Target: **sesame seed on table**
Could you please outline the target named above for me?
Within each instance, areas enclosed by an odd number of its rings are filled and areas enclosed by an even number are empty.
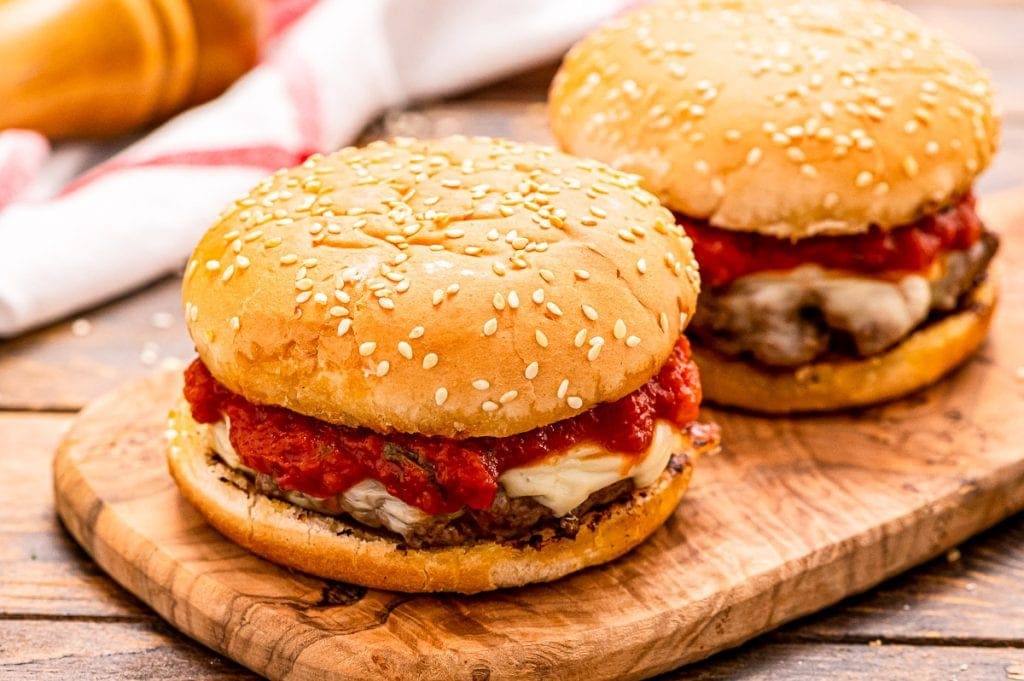
[[[181,278],[169,276],[106,305],[0,344],[0,637],[0,675],[4,678],[135,678],[252,679],[251,673],[174,631],[145,606],[109,579],[60,527],[53,510],[50,465],[53,449],[77,410],[94,397],[128,380],[159,369],[182,367],[194,353],[185,332],[185,316],[202,319],[202,308],[180,306]],[[1019,514],[939,558],[858,596],[668,677],[672,678],[1019,679],[1024,677],[1024,521]],[[1018,67],[1024,60],[1024,3],[1011,0],[916,0],[904,4],[978,56],[993,73],[1003,111],[1002,149],[977,189],[983,204],[997,205],[1024,231],[1024,71]],[[395,135],[438,137],[454,133],[482,134],[549,143],[543,100],[556,65],[547,65],[462,96],[387,114],[366,131],[363,141]],[[616,344],[634,347],[644,342],[625,321],[594,303],[570,308],[545,292],[552,279],[568,276],[581,285],[591,279],[588,271],[538,267],[532,287],[498,291],[475,323],[484,338],[500,334],[503,313],[528,306],[574,320],[568,341],[586,361],[600,362]],[[233,281],[251,264],[254,247],[284,250],[273,229],[289,218],[269,207],[252,205],[248,231],[224,233],[224,256],[188,264],[188,273]],[[338,337],[353,333],[348,308],[354,304],[344,286],[323,288],[317,261],[281,251],[274,261],[294,270],[295,303],[323,311]],[[495,231],[480,238],[454,221],[443,229],[444,248],[457,249],[467,258],[482,258],[497,241],[511,256],[488,264],[497,277],[507,277],[537,252],[539,244],[521,235]],[[430,328],[411,324],[405,338],[385,353],[370,339],[358,346],[378,378],[404,370],[407,362],[436,375],[445,358],[422,350]],[[411,223],[405,233],[388,235],[398,254],[373,283],[373,297],[382,314],[397,314],[411,284],[402,275],[403,255],[418,238]],[[743,151],[742,163],[759,164],[771,144],[785,145],[787,157],[805,178],[816,172],[795,143],[807,130],[767,131],[765,139]],[[494,376],[478,376],[471,385],[484,412],[499,413],[523,400],[517,391],[493,384]],[[528,381],[546,379],[543,350],[555,341],[538,327],[529,341],[538,352],[515,370]],[[314,172],[298,187],[279,188],[280,201],[296,200],[323,189]],[[588,186],[589,218],[596,223],[607,217],[601,199],[606,188],[599,181]],[[697,82],[691,116],[723,94],[715,83]],[[440,407],[466,393],[435,383],[425,386],[425,399]],[[341,221],[322,220],[308,224],[310,239],[338,239]],[[480,200],[489,190],[452,175],[439,183]],[[558,398],[575,409],[584,406],[566,378],[551,384]],[[458,282],[431,292],[433,304],[446,305],[459,298]],[[345,229],[372,229],[373,216],[348,213]],[[674,264],[659,257],[635,261],[639,273]],[[867,191],[880,191],[868,172],[850,180]],[[849,131],[847,146],[870,147],[873,141]],[[645,236],[624,226],[615,237],[630,243]],[[864,104],[865,116],[884,115],[883,102]],[[716,191],[711,167],[693,168]],[[438,203],[435,196],[414,197],[424,211]],[[677,78],[688,77],[682,58],[670,66]],[[902,170],[913,176],[920,160],[908,156]],[[245,317],[224,319],[227,329],[237,331]],[[541,198],[558,187],[539,185],[534,193]],[[658,324],[663,328],[677,324],[663,315]],[[825,209],[839,197],[823,195]],[[501,205],[501,216],[519,207]],[[923,137],[921,157],[931,153]],[[785,64],[772,64],[784,76]]]

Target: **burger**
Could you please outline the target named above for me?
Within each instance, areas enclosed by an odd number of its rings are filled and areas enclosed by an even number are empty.
[[[395,140],[311,158],[297,168],[279,171],[232,204],[201,240],[185,268],[183,306],[199,357],[184,372],[184,401],[171,416],[169,468],[184,496],[224,536],[274,562],[327,578],[391,590],[474,592],[552,579],[617,557],[641,542],[670,517],[687,487],[696,455],[716,445],[716,428],[696,422],[702,387],[682,330],[694,311],[700,283],[689,240],[636,177],[546,148],[491,139],[456,137],[437,141]]]
[[[900,8],[875,0],[670,0],[651,3],[606,25],[570,50],[550,91],[550,119],[561,147],[641,175],[645,186],[670,207],[693,241],[705,285],[691,331],[708,401],[763,412],[819,411],[869,404],[908,393],[933,382],[965,360],[985,339],[997,293],[986,272],[999,242],[976,215],[972,184],[991,159],[999,137],[991,84],[973,59]]]

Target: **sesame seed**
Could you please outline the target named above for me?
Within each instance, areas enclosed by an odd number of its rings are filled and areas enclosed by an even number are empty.
[[[582,408],[583,404],[582,398],[575,396],[570,396],[567,400],[567,404],[574,409],[578,409]]]
[[[586,280],[590,278],[590,275],[588,271],[581,269],[577,269],[573,271],[575,277],[581,280]]]
[[[443,387],[439,387],[435,393],[435,403],[439,406],[443,405],[446,401],[448,397],[448,393],[447,389]]]
[[[546,336],[540,329],[535,329],[535,337],[536,341],[541,347],[546,348],[548,347],[548,340]]]
[[[582,347],[586,339],[588,333],[586,329],[580,329],[577,333],[574,339],[574,347],[578,348]]]
[[[624,241],[631,243],[635,242],[636,238],[634,234],[628,230],[620,229],[617,233],[618,237]]]
[[[305,291],[298,294],[295,299],[296,303],[302,304],[308,301],[312,296],[312,291]]]
[[[346,319],[342,319],[337,328],[337,336],[344,336],[350,329],[353,321],[349,318],[344,318]]]
[[[379,306],[383,309],[390,310],[394,309],[395,305],[392,299],[386,297],[382,297],[378,299]]]
[[[625,337],[627,332],[627,328],[625,323],[623,319],[618,319],[615,323],[613,329],[613,334],[616,339],[621,339]]]
[[[669,329],[669,323],[667,314],[665,312],[661,312],[659,318],[659,323],[661,328],[663,332],[668,333]]]
[[[507,404],[512,401],[516,399],[518,395],[518,391],[514,390],[509,390],[502,395],[499,399],[500,404]]]
[[[219,261],[215,260],[208,260],[205,264],[206,269],[209,271],[215,271],[219,270],[220,266]]]
[[[557,390],[556,394],[559,399],[563,399],[567,392],[569,385],[569,380],[566,378],[561,381]]]
[[[295,282],[296,289],[303,291],[308,291],[313,288],[314,282],[309,278],[302,278]]]
[[[387,360],[383,360],[379,362],[376,368],[376,377],[384,377],[388,372],[390,368],[390,364]]]
[[[411,339],[418,339],[424,335],[425,329],[423,326],[415,326],[410,332],[408,337]]]
[[[491,400],[486,400],[488,401],[483,402],[481,406],[482,410],[486,412],[493,412],[499,409],[499,405]]]
[[[872,182],[873,178],[873,174],[869,171],[861,171],[857,176],[855,180],[855,185],[860,188],[866,187]]]
[[[760,147],[752,147],[748,152],[746,158],[746,164],[752,166],[758,163],[762,156],[762,151]]]
[[[490,388],[490,383],[485,379],[477,379],[472,382],[472,386],[476,389],[481,391],[486,390]]]
[[[583,304],[581,307],[583,313],[589,320],[594,321],[598,321],[598,314],[595,308],[587,304]]]
[[[222,281],[226,282],[232,277],[235,271],[235,265],[229,265],[224,271],[221,277]]]
[[[497,330],[498,324],[498,320],[495,318],[491,318],[484,324],[483,328],[483,332],[485,336],[490,336],[494,334]]]
[[[534,361],[529,364],[526,368],[524,372],[524,376],[529,380],[535,379],[539,372],[539,366],[538,362]]]
[[[590,213],[597,217],[602,218],[607,217],[607,212],[603,209],[597,206],[589,206]]]
[[[519,298],[517,292],[513,290],[508,293],[507,300],[509,308],[514,309],[518,309],[520,303]]]
[[[640,274],[645,274],[647,271],[647,264],[645,258],[639,258],[636,263],[636,268]]]
[[[236,258],[236,264],[239,269],[247,269],[251,265],[251,261],[246,257],[239,254]]]
[[[555,277],[553,271],[546,269],[539,269],[539,275],[548,283],[553,282]]]
[[[431,352],[424,356],[422,363],[422,368],[426,369],[430,369],[434,367],[438,364],[439,359],[436,353]]]
[[[432,304],[436,306],[440,304],[443,300],[445,296],[444,289],[436,289],[432,295]]]
[[[625,343],[628,347],[632,348],[637,346],[641,343],[641,339],[638,336],[632,335],[626,339]]]
[[[563,313],[561,309],[553,302],[549,301],[546,305],[548,312],[557,317],[561,317]]]
[[[590,361],[595,361],[599,355],[604,344],[604,340],[599,335],[590,340],[591,347],[587,354],[587,359]]]
[[[368,356],[374,352],[377,346],[376,342],[370,341],[361,343],[359,347],[359,352],[361,356]]]
[[[229,325],[232,329],[237,331],[240,327],[240,320],[238,316],[233,316],[229,321]]]
[[[322,292],[318,292],[313,296],[313,300],[317,303],[323,305],[328,302],[328,297]]]
[[[531,298],[535,304],[543,304],[545,295],[543,289],[538,288],[532,293]]]
[[[919,164],[913,156],[907,155],[903,161],[903,168],[909,178],[915,178],[919,171]]]
[[[288,265],[296,263],[298,260],[298,256],[294,254],[288,254],[281,257],[279,261],[282,265]]]

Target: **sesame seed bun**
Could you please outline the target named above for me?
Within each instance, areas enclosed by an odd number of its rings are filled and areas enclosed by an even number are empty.
[[[229,207],[200,241],[187,267],[183,288],[187,324],[200,356],[216,380],[255,403],[277,405],[335,424],[449,437],[507,436],[570,417],[594,405],[620,398],[644,384],[665,362],[694,309],[700,283],[689,240],[652,195],[637,186],[637,177],[543,147],[489,139],[456,137],[434,141],[395,140],[311,158],[301,166],[276,173]]]
[[[694,343],[693,356],[701,371],[704,398],[709,402],[758,412],[775,414],[828,411],[877,403],[908,394],[933,383],[965,361],[984,342],[998,298],[997,286],[990,282],[985,282],[974,288],[961,310],[921,327],[897,345],[884,353],[861,359],[816,362],[791,370],[779,370],[729,357]]]
[[[170,416],[175,435],[168,452],[169,470],[185,498],[222,534],[249,550],[276,563],[326,578],[394,591],[471,593],[553,580],[580,569],[612,560],[639,544],[667,520],[686,491],[693,470],[686,456],[676,458],[683,465],[669,466],[655,482],[611,506],[588,513],[580,519],[580,530],[574,538],[559,536],[549,529],[538,531],[525,543],[487,541],[455,547],[416,549],[400,547],[395,538],[340,519],[315,513],[251,490],[245,477],[211,457],[184,402]]]
[[[561,147],[640,175],[669,208],[721,228],[798,239],[817,234],[858,234],[874,224],[884,229],[909,223],[964,194],[994,154],[999,130],[990,80],[973,59],[904,10],[877,0],[673,0],[654,2],[612,22],[574,46],[555,78],[550,93],[550,121]]]

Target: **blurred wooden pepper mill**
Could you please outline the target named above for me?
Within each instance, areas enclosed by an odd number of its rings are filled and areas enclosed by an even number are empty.
[[[53,138],[118,135],[161,120],[178,111],[214,97],[257,62],[263,35],[263,0],[0,0],[0,129],[15,127],[35,129]]]

